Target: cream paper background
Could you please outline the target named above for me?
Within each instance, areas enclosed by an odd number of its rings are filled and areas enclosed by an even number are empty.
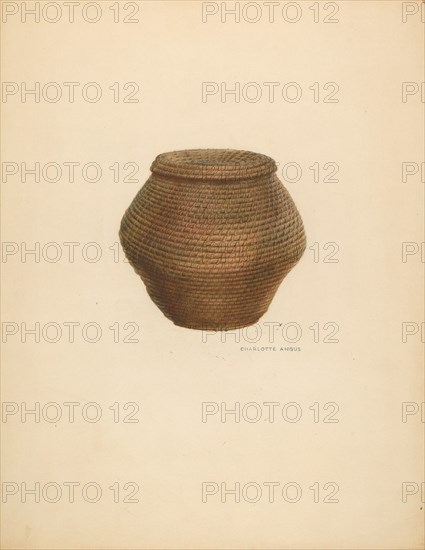
[[[419,253],[402,262],[402,242],[422,242],[423,184],[419,173],[401,182],[402,162],[423,162],[423,106],[419,93],[401,102],[402,82],[423,82],[423,25],[418,14],[402,23],[402,1],[339,1],[338,24],[313,23],[312,2],[298,2],[303,14],[298,23],[286,23],[277,11],[275,23],[268,22],[265,5],[259,23],[221,21],[218,14],[203,22],[201,1],[140,2],[139,24],[112,23],[111,2],[100,2],[104,12],[98,24],[85,23],[77,6],[75,23],[20,22],[18,14],[2,25],[2,80],[10,82],[99,82],[104,93],[99,103],[88,103],[77,93],[75,103],[20,102],[18,93],[2,104],[3,162],[98,162],[104,171],[99,182],[89,183],[78,174],[71,184],[64,173],[60,182],[21,182],[19,174],[3,183],[2,242],[17,243],[19,253],[3,257],[3,323],[58,323],[64,330],[58,343],[11,335],[3,346],[2,401],[20,403],[58,403],[64,415],[58,422],[20,420],[20,414],[3,416],[2,482],[35,484],[78,482],[74,503],[69,503],[66,491],[57,503],[11,495],[2,506],[2,548],[14,549],[423,549],[423,501],[419,492],[402,501],[402,483],[423,483],[423,425],[419,412],[402,422],[402,402],[423,402],[422,349],[420,332],[402,341],[402,322],[423,323],[422,265]],[[141,282],[121,255],[113,261],[121,215],[148,176],[150,163],[162,151],[206,147],[240,148],[265,153],[282,165],[296,161],[302,168],[301,180],[286,184],[304,219],[309,247],[319,242],[322,256],[317,264],[310,249],[280,287],[270,309],[256,328],[224,337],[175,327],[150,301]],[[268,101],[266,91],[258,103],[201,97],[202,81],[222,83],[274,82],[298,82],[303,92],[300,102]],[[259,502],[235,501],[231,494],[223,504],[219,493],[201,502],[203,482],[234,484],[259,483],[263,491]],[[258,404],[263,415],[257,423],[212,415],[202,422],[202,402]],[[57,242],[63,255],[56,263],[19,257],[23,244],[31,248]],[[140,84],[139,103],[113,103],[109,85],[133,81]],[[309,88],[313,83],[337,82],[339,103],[314,103]],[[309,165],[337,161],[339,183],[314,183]],[[297,323],[302,332],[296,344],[285,342],[280,328],[271,344],[266,323]],[[113,422],[111,404],[139,403],[138,423]],[[139,182],[114,182],[109,165],[137,162]],[[138,483],[138,503],[113,502],[111,484]],[[94,504],[82,498],[81,487],[90,481],[102,486],[102,498]],[[80,409],[88,402],[97,402],[103,417],[94,424],[83,419]],[[298,423],[285,421],[280,413],[284,404],[296,402],[303,413]],[[281,496],[282,485],[296,482],[303,492],[298,502],[288,503]],[[82,260],[82,246],[96,241],[103,255],[95,264]],[[97,344],[82,339],[81,326],[96,322],[103,332]],[[339,244],[338,263],[323,263],[323,244]],[[323,405],[330,402],[338,403],[337,423],[323,423]],[[323,503],[326,482],[338,483],[337,503]],[[123,343],[125,323],[137,323],[137,343]],[[337,343],[324,343],[325,323],[338,323]],[[78,402],[74,424],[67,421],[65,402]],[[279,402],[274,423],[268,421],[265,402]],[[81,323],[70,343],[63,322]],[[271,504],[264,482],[281,483]],[[78,242],[73,263],[68,260],[65,242]],[[321,421],[314,423],[311,405],[320,403]],[[320,483],[320,502],[314,503],[311,485]],[[321,325],[320,342],[314,343],[312,323]],[[116,344],[110,327],[116,322],[122,329]],[[277,351],[241,351],[253,345]],[[300,347],[301,351],[279,351],[286,346]]]

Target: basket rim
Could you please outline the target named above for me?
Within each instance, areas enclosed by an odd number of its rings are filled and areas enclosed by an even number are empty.
[[[250,151],[233,149],[187,149],[162,153],[157,156],[151,166],[152,173],[174,178],[205,180],[241,180],[255,178],[272,174],[276,172],[277,168],[275,161],[271,158],[263,154]]]

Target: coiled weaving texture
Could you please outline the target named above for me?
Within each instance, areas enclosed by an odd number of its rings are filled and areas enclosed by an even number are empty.
[[[253,324],[266,312],[279,285],[303,254],[306,244],[302,220],[290,195],[276,176],[276,163],[265,155],[245,151],[218,149],[174,151],[158,155],[151,167],[152,175],[136,196],[121,221],[120,240],[128,260],[145,284],[149,295],[162,312],[177,325],[195,329],[228,330]]]

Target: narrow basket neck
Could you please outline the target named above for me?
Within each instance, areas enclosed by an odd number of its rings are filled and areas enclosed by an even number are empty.
[[[193,149],[164,153],[157,156],[151,167],[152,173],[173,178],[222,181],[227,180],[243,180],[261,177],[273,174],[278,169],[273,159],[262,154],[247,151],[226,149]]]

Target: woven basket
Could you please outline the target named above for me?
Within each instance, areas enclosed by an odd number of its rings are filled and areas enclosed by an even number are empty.
[[[272,159],[261,154],[239,150],[202,149],[171,152],[158,155],[151,167],[152,174],[136,196],[122,219],[120,231],[120,240],[128,260],[145,284],[149,295],[162,312],[177,325],[194,329],[227,330],[252,325],[265,313],[280,283],[301,257],[305,249],[305,236],[302,221],[294,203],[286,189],[275,175],[276,165]]]

